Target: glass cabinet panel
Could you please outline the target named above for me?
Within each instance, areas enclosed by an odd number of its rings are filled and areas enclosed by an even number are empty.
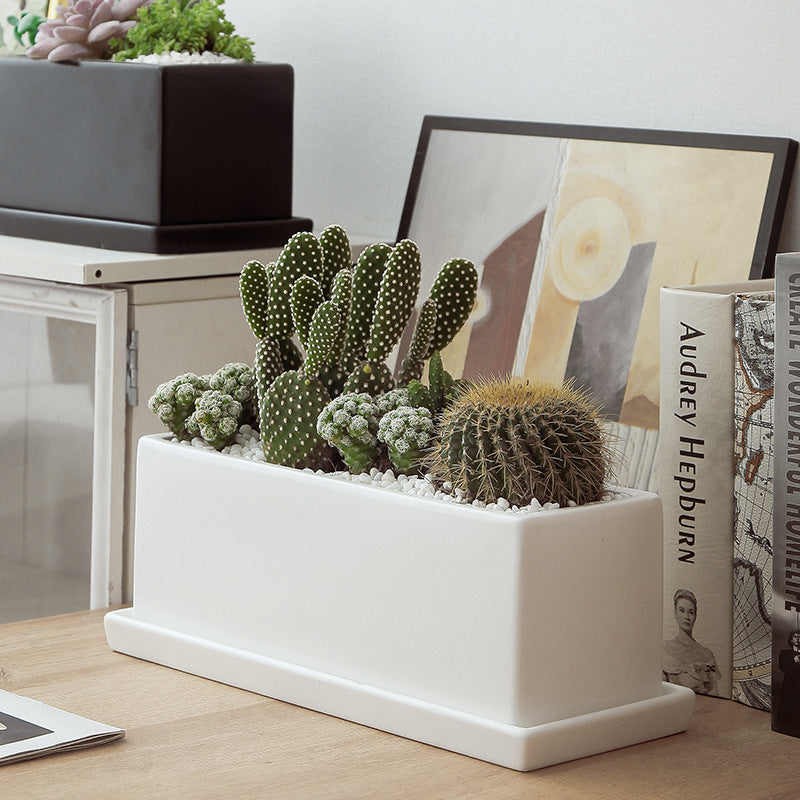
[[[107,340],[121,334],[112,318],[121,315],[124,327],[124,293],[69,287],[47,287],[31,282],[0,278],[0,534],[0,622],[66,612],[108,604],[113,573],[112,554],[120,549],[110,541],[122,533],[113,531],[114,517],[121,511],[122,487],[116,485],[114,462],[124,460],[119,444],[124,442],[124,379],[119,389],[119,347]],[[121,395],[120,402],[112,396],[117,390]]]

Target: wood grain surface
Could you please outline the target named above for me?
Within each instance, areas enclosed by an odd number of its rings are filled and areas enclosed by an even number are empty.
[[[367,798],[490,798],[636,800],[701,797],[705,800],[783,800],[800,796],[800,740],[771,732],[769,715],[726,700],[700,697],[688,732],[529,773],[513,771],[112,652],[105,641],[102,610],[0,625],[0,687],[127,730],[127,738],[116,743],[0,767],[0,793],[16,800],[31,798],[140,798],[237,798],[344,799]]]

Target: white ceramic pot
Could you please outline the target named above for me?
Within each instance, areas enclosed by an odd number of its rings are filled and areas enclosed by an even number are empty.
[[[616,500],[572,508],[517,515],[443,503],[177,445],[158,435],[139,441],[133,607],[107,615],[106,630],[113,649],[519,769],[529,769],[684,730],[695,696],[661,682],[662,525],[660,500],[652,493],[624,489]]]

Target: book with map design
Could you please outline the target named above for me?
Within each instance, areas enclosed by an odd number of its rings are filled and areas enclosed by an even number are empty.
[[[735,565],[734,546],[735,493],[734,452],[735,380],[737,352],[734,321],[736,297],[773,291],[772,279],[722,284],[661,289],[660,376],[660,425],[657,486],[664,510],[664,680],[692,687],[698,693],[742,700],[734,688],[734,661],[739,657],[733,634],[742,635],[735,621],[734,600]]]
[[[775,269],[774,440],[773,591],[772,620],[772,729],[783,733],[800,737],[800,253],[788,253],[777,256]]]

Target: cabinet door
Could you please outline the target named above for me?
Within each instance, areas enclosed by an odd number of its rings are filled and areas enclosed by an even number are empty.
[[[127,299],[124,290],[112,290],[0,277],[0,542],[0,622],[109,605],[121,600]]]

